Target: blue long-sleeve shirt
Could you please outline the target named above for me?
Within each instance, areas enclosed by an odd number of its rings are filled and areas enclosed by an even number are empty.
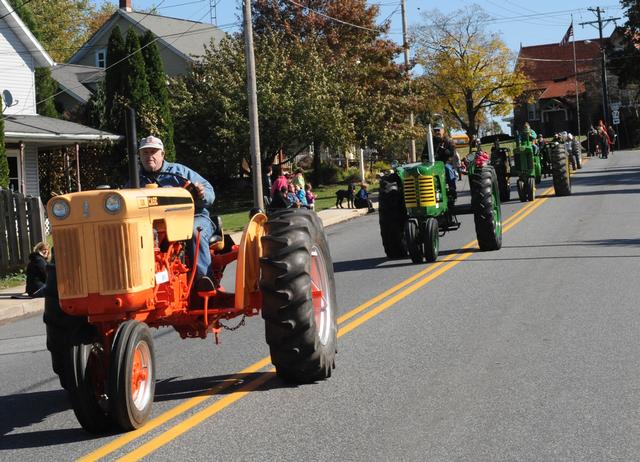
[[[195,215],[201,215],[210,216],[207,208],[214,204],[215,198],[215,193],[211,184],[199,174],[191,169],[179,163],[172,163],[165,160],[159,173],[149,173],[140,168],[140,173],[139,177],[141,186],[152,183],[156,183],[161,187],[182,187],[184,181],[172,175],[164,175],[161,173],[173,173],[181,176],[187,179],[192,183],[198,183],[204,186],[205,191],[204,198],[195,200]],[[132,187],[129,181],[126,187]]]

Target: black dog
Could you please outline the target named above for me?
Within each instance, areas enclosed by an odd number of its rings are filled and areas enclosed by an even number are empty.
[[[354,185],[350,183],[347,190],[340,190],[336,191],[336,208],[344,208],[342,204],[345,199],[347,200],[347,208],[354,208],[354,189],[355,191]]]

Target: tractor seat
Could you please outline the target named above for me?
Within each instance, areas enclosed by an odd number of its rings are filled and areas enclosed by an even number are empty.
[[[216,252],[222,251],[224,247],[224,235],[222,225],[222,217],[215,215],[211,216],[211,220],[215,226],[215,230],[209,242],[209,246]]]

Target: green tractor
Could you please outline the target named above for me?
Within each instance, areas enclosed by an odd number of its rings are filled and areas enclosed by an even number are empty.
[[[535,198],[536,185],[540,183],[542,179],[542,164],[539,151],[535,148],[532,142],[532,137],[535,138],[535,132],[526,129],[522,134],[516,133],[516,146],[514,150],[514,164],[511,170],[511,177],[517,177],[517,186],[518,196],[521,202],[533,201]]]
[[[464,209],[455,206],[456,194],[455,188],[447,185],[444,162],[435,160],[430,125],[427,138],[429,159],[396,168],[394,172],[383,176],[380,181],[379,214],[380,231],[385,254],[390,258],[404,258],[408,253],[413,263],[432,262],[438,258],[439,248],[439,238],[447,232],[459,229],[460,223],[456,216]],[[477,240],[481,250],[497,250],[501,248],[502,240],[502,230],[500,196],[496,172],[485,157],[476,156],[469,170],[471,190],[471,210],[474,215]]]

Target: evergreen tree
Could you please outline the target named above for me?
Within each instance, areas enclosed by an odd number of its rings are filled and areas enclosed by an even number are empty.
[[[155,42],[155,36],[151,31],[147,31],[143,36],[141,40],[142,52],[145,64],[147,80],[151,97],[154,105],[158,114],[157,134],[163,141],[167,160],[171,161],[175,161],[174,130],[174,125],[169,103],[169,95],[167,87],[167,79],[160,56],[158,48]]]
[[[104,83],[104,111],[102,119],[104,126],[100,127],[119,133],[124,133],[124,121],[121,104],[117,104],[124,95],[124,82],[125,76],[124,72],[125,62],[120,62],[126,55],[124,42],[119,28],[115,27],[110,36],[108,42],[106,68]]]
[[[36,110],[39,115],[55,118],[59,118],[60,114],[56,108],[53,97],[57,90],[57,84],[51,76],[51,72],[50,68],[36,68],[35,73],[35,79],[36,97],[37,105]]]
[[[147,82],[145,64],[144,59],[140,51],[140,41],[138,36],[133,29],[129,29],[126,36],[125,47],[125,52],[128,57],[124,62],[123,74],[124,82],[123,95],[127,101],[127,105],[134,108],[136,112],[137,131],[142,134],[149,132],[149,123],[146,117],[148,109],[151,104],[149,86]]]
[[[4,117],[0,112],[0,188],[8,188],[9,184],[9,171],[8,160],[6,154],[4,139]]]

